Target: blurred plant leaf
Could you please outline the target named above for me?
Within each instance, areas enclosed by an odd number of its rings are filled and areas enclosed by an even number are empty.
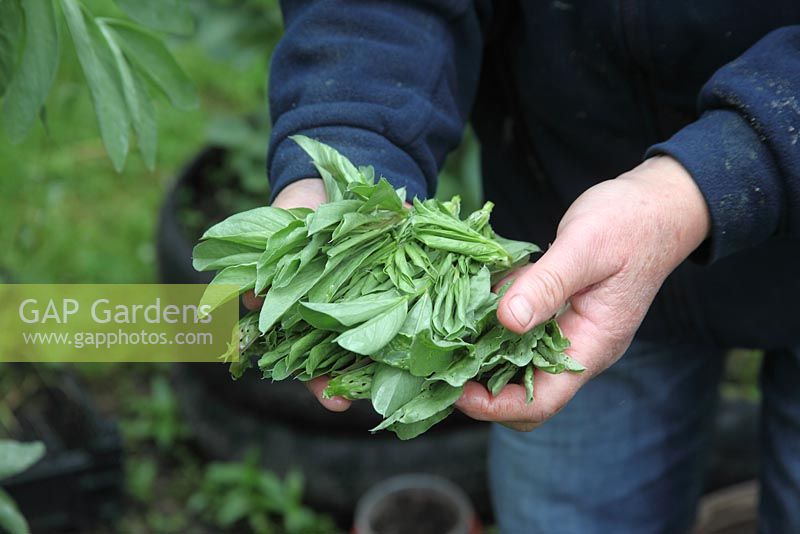
[[[121,171],[124,166],[129,146],[129,128],[130,122],[117,75],[98,55],[104,47],[106,53],[110,56],[107,43],[99,38],[99,31],[94,20],[86,20],[78,0],[61,0],[64,15],[75,46],[77,55],[88,84],[103,141],[109,155],[116,170]],[[93,38],[89,26],[95,31],[97,36]]]
[[[9,534],[29,534],[30,530],[27,522],[20,512],[16,504],[6,492],[0,489],[0,530]]]
[[[13,78],[8,85],[0,115],[4,128],[12,142],[19,143],[30,130],[50,90],[57,70],[60,44],[58,27],[52,0],[27,0],[23,3],[24,13],[25,41],[18,67]],[[4,8],[1,16],[5,17],[11,8]],[[3,1],[4,6],[11,2]],[[9,20],[8,24],[13,24],[13,20]]]
[[[189,7],[189,2],[182,0],[115,0],[116,4],[133,20],[151,29],[179,35],[186,35],[191,34],[194,28],[194,24]]]
[[[16,475],[26,470],[41,459],[44,455],[45,451],[44,445],[40,442],[35,442],[23,443],[11,440],[0,440],[0,480]]]
[[[107,20],[106,22],[114,31],[117,36],[120,46],[136,68],[147,75],[161,90],[176,108],[184,110],[194,109],[198,103],[198,98],[193,84],[158,37],[132,24],[118,20]]]
[[[12,78],[17,62],[23,35],[24,17],[19,0],[0,0],[0,96],[2,96]]]
[[[120,47],[117,34],[108,24],[108,19],[98,20],[98,25],[111,51],[121,79],[123,94],[134,130],[137,136],[139,150],[149,170],[153,170],[155,166],[157,139],[157,129],[152,102],[140,75],[130,66]]]

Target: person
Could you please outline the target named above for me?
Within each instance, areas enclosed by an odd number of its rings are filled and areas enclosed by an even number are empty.
[[[493,422],[489,461],[493,502],[501,532],[616,533],[680,532],[689,529],[700,488],[725,348],[740,345],[768,349],[761,375],[763,394],[760,532],[786,534],[800,530],[800,315],[794,308],[800,295],[800,6],[796,0],[678,0],[442,1],[283,0],[285,33],[272,56],[269,102],[274,123],[267,159],[275,206],[314,208],[326,199],[311,163],[287,137],[300,133],[331,145],[358,164],[371,164],[396,186],[406,186],[410,197],[433,195],[438,171],[470,121],[480,141],[484,192],[497,205],[492,222],[501,235],[550,244],[539,260],[518,272],[498,308],[499,321],[514,332],[524,332],[570,304],[557,320],[572,343],[570,353],[588,369],[580,375],[537,375],[536,401],[526,405],[521,386],[509,385],[494,398],[481,384],[469,383],[456,406],[473,419]],[[322,399],[323,378],[310,386],[325,407],[341,412],[350,404],[344,398]]]

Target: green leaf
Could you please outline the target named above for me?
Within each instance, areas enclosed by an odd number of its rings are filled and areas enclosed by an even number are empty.
[[[328,335],[328,337],[323,341],[319,343],[309,351],[308,357],[305,363],[305,372],[310,375],[313,375],[316,370],[328,356],[341,349],[332,342],[336,335]]]
[[[377,364],[373,379],[371,391],[371,399],[375,411],[384,416],[392,413],[419,394],[425,381],[424,378],[417,377],[404,370],[384,364]]]
[[[132,24],[122,21],[107,21],[119,38],[119,42],[128,59],[140,70],[145,73],[153,81],[176,108],[184,110],[190,110],[196,108],[198,103],[198,98],[193,84],[180,67],[161,40],[156,36]]]
[[[398,214],[384,211],[371,214],[355,213],[344,213],[341,223],[337,226],[332,235],[332,239],[335,241],[344,236],[363,226],[376,226],[385,227],[397,220]]]
[[[330,302],[346,282],[352,277],[354,273],[362,268],[366,262],[368,258],[374,254],[389,242],[384,240],[383,242],[371,243],[364,246],[358,249],[349,256],[341,256],[337,264],[335,259],[329,260],[326,265],[326,272],[324,276],[314,288],[309,293],[309,302]]]
[[[491,290],[491,276],[488,268],[484,264],[476,275],[469,278],[469,297],[468,310],[473,313],[477,310],[495,301],[497,297]]]
[[[194,269],[201,271],[215,270],[238,265],[256,263],[262,254],[259,248],[239,243],[214,239],[209,239],[200,243],[194,247],[192,255]]]
[[[409,355],[412,339],[408,336],[399,332],[390,342],[379,351],[369,356],[374,361],[387,364],[387,365],[401,369],[408,370],[409,366]]]
[[[214,238],[259,247],[265,247],[268,239],[271,235],[297,220],[296,216],[287,210],[273,207],[260,207],[233,215],[213,226],[204,233],[201,239]]]
[[[324,273],[325,263],[325,257],[320,257],[307,265],[297,274],[291,285],[268,291],[263,304],[259,319],[259,328],[261,332],[266,332],[278,321],[289,308],[297,302],[317,283]]]
[[[20,512],[16,504],[7,493],[0,488],[0,530],[12,534],[29,534],[30,530],[27,522]]]
[[[416,376],[426,377],[433,373],[447,369],[453,362],[456,350],[468,344],[462,342],[439,340],[435,339],[430,329],[426,329],[414,336],[410,351],[410,372]]]
[[[4,93],[16,70],[24,34],[23,30],[25,21],[22,9],[19,0],[0,0],[0,98]]]
[[[342,199],[342,194],[348,183],[366,183],[357,168],[346,158],[333,148],[318,141],[302,135],[294,135],[289,138],[297,143],[311,158],[313,163],[322,177],[325,185],[327,197],[331,202]]]
[[[340,222],[346,213],[355,212],[359,207],[363,205],[363,202],[359,200],[342,200],[323,204],[310,216],[310,222],[308,226],[308,234],[312,235]]]
[[[400,212],[404,210],[403,203],[397,192],[385,178],[381,178],[371,191],[368,198],[358,210],[362,213],[368,213],[380,209],[392,211],[396,212]]]
[[[194,24],[189,7],[189,0],[115,0],[115,2],[129,17],[137,22],[154,30],[179,35],[187,35],[193,32]]]
[[[455,387],[463,386],[466,382],[477,376],[484,361],[480,359],[473,354],[469,354],[453,362],[445,369],[434,373],[430,378],[432,380],[442,380]]]
[[[153,170],[155,165],[157,138],[157,130],[154,113],[154,109],[145,85],[140,76],[135,70],[131,69],[119,46],[117,34],[110,28],[106,20],[99,20],[98,25],[111,51],[120,76],[123,94],[134,130],[137,136],[139,149],[148,169]]]
[[[212,311],[222,304],[232,299],[237,297],[243,292],[254,287],[256,274],[256,264],[250,264],[248,265],[238,265],[227,267],[218,273],[206,289],[200,301],[200,306],[209,306],[208,312]]]
[[[34,123],[47,97],[56,74],[60,52],[60,35],[52,0],[25,0],[22,4],[24,16],[25,39],[21,57],[14,75],[6,90],[0,115],[5,130],[12,142],[18,143],[27,135]]]
[[[319,303],[305,302],[301,303],[300,313],[304,320],[316,328],[325,329],[333,329],[339,326],[353,326],[367,321],[397,305],[402,299],[395,290],[381,293],[371,294],[355,299],[333,303]]]
[[[497,369],[487,382],[487,387],[493,396],[497,396],[500,392],[516,373],[519,368],[512,363],[507,363],[498,369]]]
[[[541,251],[540,247],[532,243],[507,239],[497,235],[494,235],[494,241],[501,245],[512,258],[512,263],[515,264],[522,262],[527,263],[529,256],[534,253]]]
[[[11,440],[0,440],[0,480],[13,476],[25,471],[41,459],[45,453],[45,446],[40,442],[32,442],[24,443]]]
[[[523,378],[523,384],[525,388],[526,392],[526,401],[529,405],[533,401],[534,397],[534,374],[535,368],[533,364],[528,364],[530,365],[526,366]]]
[[[340,346],[357,354],[368,355],[375,353],[388,344],[399,331],[407,315],[407,299],[403,298],[397,304],[366,322],[341,334],[336,340]]]
[[[463,388],[459,387],[454,387],[442,382],[432,383],[418,395],[408,402],[371,430],[373,432],[384,429],[397,422],[407,424],[419,422],[429,418],[452,406],[461,395]]]
[[[81,66],[88,85],[103,142],[115,168],[118,172],[123,169],[129,148],[129,131],[130,121],[125,101],[122,95],[118,73],[113,70],[113,65],[104,60],[104,56],[112,56],[107,44],[99,35],[99,29],[93,20],[86,20],[77,0],[61,0],[62,8],[76,51]]]
[[[453,412],[455,407],[451,406],[423,420],[411,423],[393,423],[387,428],[395,433],[399,439],[404,440],[412,439],[427,431],[434,425],[443,420]]]
[[[405,334],[412,337],[426,329],[430,328],[432,313],[432,304],[430,294],[426,291],[412,307],[402,326],[400,331]]]

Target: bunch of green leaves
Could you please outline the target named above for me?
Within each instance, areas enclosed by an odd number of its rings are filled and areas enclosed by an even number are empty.
[[[551,373],[584,370],[563,352],[570,346],[553,319],[520,336],[503,328],[495,317],[499,296],[491,291],[492,284],[529,260],[530,254],[539,250],[535,245],[498,237],[489,224],[491,202],[462,220],[458,196],[449,201],[414,199],[411,207],[404,206],[405,189],[395,190],[384,177],[376,181],[372,167],[357,167],[330,147],[300,135],[293,139],[308,153],[323,180],[328,200],[316,210],[263,207],[234,215],[209,229],[194,250],[194,267],[199,270],[219,270],[201,302],[212,308],[251,289],[265,298],[262,309],[242,317],[227,356],[241,355],[230,367],[235,378],[255,364],[266,378],[308,380],[324,375],[333,376],[324,394],[352,399],[369,399],[384,419],[374,430],[389,429],[405,440],[417,436],[449,415],[467,380],[481,380],[495,395],[513,379],[526,386],[528,401],[532,402],[535,370]]]
[[[213,463],[207,467],[200,489],[190,500],[189,507],[215,526],[230,532],[245,524],[256,534],[284,533],[289,534],[328,534],[337,531],[330,518],[316,513],[302,504],[303,478],[298,471],[290,471],[282,481],[276,474],[260,468],[257,452],[251,451],[243,462]]]
[[[193,86],[164,44],[161,33],[185,35],[193,30],[193,20],[186,1],[178,0],[113,0],[122,13],[119,17],[95,17],[82,0],[1,0],[0,5],[0,94],[3,98],[0,121],[11,142],[19,142],[26,137],[38,116],[44,116],[43,107],[56,75],[62,45],[70,38],[86,79],[104,145],[116,169],[122,171],[129,151],[131,129],[136,134],[139,149],[147,166],[152,169],[155,165],[157,134],[152,97],[154,90],[161,93],[178,109],[191,109],[197,105],[197,97]]]
[[[40,442],[23,443],[10,440],[0,440],[0,481],[23,472],[39,461],[45,455],[45,446]],[[30,530],[28,523],[19,510],[16,504],[7,493],[0,488],[0,530],[12,534],[28,534]]]

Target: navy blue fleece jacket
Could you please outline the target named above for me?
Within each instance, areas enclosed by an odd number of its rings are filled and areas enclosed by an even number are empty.
[[[268,158],[268,171],[274,195],[294,180],[317,175],[307,158],[287,137],[298,132],[331,144],[360,165],[371,164],[396,186],[406,186],[411,196],[429,196],[435,192],[436,177],[448,152],[457,145],[470,118],[482,144],[484,187],[488,197],[496,202],[502,232],[541,242],[551,242],[560,213],[587,187],[631,168],[645,155],[670,154],[687,168],[705,196],[712,216],[712,234],[705,248],[710,261],[749,249],[779,235],[800,238],[800,1],[776,1],[768,10],[757,0],[714,0],[698,5],[691,0],[653,1],[646,10],[636,0],[576,0],[569,3],[507,2],[515,8],[497,8],[501,3],[460,0],[424,0],[393,2],[354,0],[284,0],[285,35],[273,55],[270,79],[270,103],[274,124]]]

